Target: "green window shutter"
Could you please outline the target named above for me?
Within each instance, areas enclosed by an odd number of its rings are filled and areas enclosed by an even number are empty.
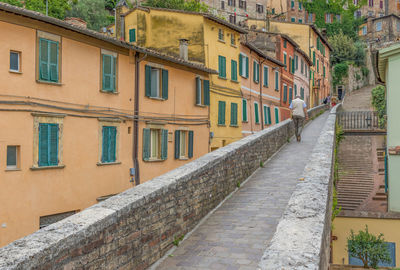
[[[58,124],[49,124],[49,164],[50,166],[54,166],[58,165],[58,132],[59,128]]]
[[[271,112],[270,107],[267,107],[268,113],[268,124],[272,124],[271,117]]]
[[[267,125],[268,123],[267,111],[267,107],[265,106],[263,106],[264,120],[264,124]]]
[[[44,80],[48,81],[50,79],[49,68],[49,41],[41,38],[39,41],[39,76],[40,80]]]
[[[257,75],[256,73],[257,80],[257,84],[260,80],[260,77],[259,79],[260,75],[260,66],[258,62],[256,66],[257,66]]]
[[[289,89],[289,103],[291,103],[293,99],[293,89],[291,86]]]
[[[226,78],[227,77],[226,72],[226,59],[227,58],[223,57],[223,78]]]
[[[319,74],[319,60],[317,60],[317,71]]]
[[[254,103],[255,118],[255,123],[259,123],[259,112],[258,103]]]
[[[48,141],[49,131],[48,124],[44,124],[40,123],[39,126],[39,158],[38,165],[41,166],[47,166],[49,165],[48,161],[49,159],[48,152],[49,144],[48,146]]]
[[[136,40],[136,29],[130,29],[129,32],[129,42],[135,42]]]
[[[198,77],[195,78],[196,90],[196,103],[194,104],[199,105],[201,105],[201,90],[202,92],[201,85],[201,79]]]
[[[210,87],[209,80],[203,80],[204,94],[204,105],[205,105],[209,106],[210,104]]]
[[[146,65],[145,68],[145,96],[150,97],[151,97],[151,66]]]
[[[231,79],[235,81],[237,81],[237,62],[235,60],[231,60]]]
[[[48,41],[49,45],[49,51],[50,58],[49,65],[50,81],[54,82],[58,82],[58,56],[59,52],[58,50],[59,46],[58,42]]]
[[[246,57],[246,78],[249,78],[249,59],[250,58]]]
[[[151,137],[151,133],[149,128],[144,128],[143,131],[143,159],[144,161],[148,161],[150,158],[151,148],[150,139],[151,141],[150,135]]]
[[[169,99],[168,98],[168,87],[169,81],[168,74],[168,70],[162,69],[162,98],[165,100]]]
[[[115,162],[116,160],[116,146],[117,132],[117,128],[114,126],[110,127],[109,128],[109,162]]]
[[[239,56],[239,73],[242,77],[243,75],[243,67],[242,69],[243,62],[243,58],[242,60],[243,57],[240,53]]]
[[[283,95],[284,93],[283,102],[286,103],[287,101],[287,87],[288,86],[284,85],[284,91]]]
[[[231,103],[231,126],[237,126],[237,111],[238,107],[237,103]]]
[[[295,60],[293,57],[292,62],[292,72],[294,75],[295,71]]]
[[[224,56],[220,56],[218,57],[219,63],[219,77],[224,78],[226,78],[226,58]]]
[[[257,82],[256,76],[257,72],[256,71],[256,62],[253,61],[253,81],[256,82]]]
[[[226,109],[225,105],[226,105],[224,101],[219,101],[218,106],[218,124],[221,125],[225,125],[225,109]]]
[[[243,122],[247,122],[247,101],[248,100],[244,99],[242,101],[242,120]]]
[[[278,124],[279,122],[279,109],[277,108],[275,108],[275,123]]]
[[[109,55],[103,54],[103,58],[102,56],[103,62],[103,71],[102,69],[103,75],[103,82],[102,89],[106,91],[112,91],[113,89],[113,73],[112,69],[113,63],[113,56]]]
[[[103,126],[102,129],[102,155],[101,162],[103,163],[108,162],[108,155],[109,149],[108,151],[109,143],[108,141],[109,137],[109,130],[107,127]]]
[[[275,74],[275,90],[277,90],[278,92],[279,88],[279,72],[276,71]]]
[[[304,90],[305,89],[301,88],[301,97],[304,101]]]
[[[287,56],[288,55],[284,54],[284,60],[285,70],[287,70]]]
[[[193,153],[194,137],[194,131],[189,131],[188,133],[189,135],[188,142],[189,140],[188,145],[189,143],[188,152],[188,158],[192,158],[193,157]]]
[[[298,70],[298,57],[296,54],[295,59],[295,70]]]
[[[316,56],[315,55],[315,51],[313,51],[313,65],[315,65]]]
[[[297,95],[297,86],[295,83],[294,88],[294,97],[298,96]]]
[[[180,155],[180,130],[175,130],[175,154],[174,152],[175,156],[175,159],[179,159]]]
[[[164,129],[162,129],[161,132],[161,158],[162,160],[166,160],[168,155],[168,130]]]
[[[269,82],[268,82],[269,80],[268,75],[269,77],[268,71],[269,73],[269,69],[268,67],[264,67],[264,77],[263,82],[264,80],[264,86],[268,87]]]
[[[324,79],[326,75],[326,69],[324,65],[323,67],[323,75]]]

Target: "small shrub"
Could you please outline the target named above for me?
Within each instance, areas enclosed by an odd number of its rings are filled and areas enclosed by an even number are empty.
[[[362,78],[361,77],[358,72],[357,74],[356,72],[355,77],[356,81],[358,81]]]
[[[240,181],[237,181],[237,185],[236,183],[237,188],[240,188],[241,184]]]
[[[173,243],[175,246],[179,246],[179,243],[184,239],[184,235],[183,234],[180,236],[175,236],[175,239],[174,237]]]
[[[364,78],[367,78],[369,74],[370,70],[369,72],[369,69],[363,66],[362,68],[361,66],[361,71]]]
[[[260,161],[260,167],[262,167],[263,169],[264,165],[263,161]]]
[[[381,86],[378,86],[372,90],[372,103],[373,107],[377,110],[378,113],[379,125],[380,128],[385,128],[386,122],[386,117],[385,119],[386,113],[386,94],[385,87]]]

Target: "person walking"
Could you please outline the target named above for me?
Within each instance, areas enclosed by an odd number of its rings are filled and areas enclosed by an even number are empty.
[[[295,99],[291,101],[291,103],[289,107],[291,109],[292,113],[292,117],[295,127],[295,133],[297,141],[300,142],[301,140],[301,134],[304,124],[304,119],[308,120],[307,106],[305,102],[303,101],[299,95],[297,95]]]

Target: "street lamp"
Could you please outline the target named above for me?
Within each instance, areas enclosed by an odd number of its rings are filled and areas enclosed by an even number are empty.
[[[372,119],[370,116],[369,114],[366,119],[365,118],[367,125],[368,128],[371,127],[371,123]]]

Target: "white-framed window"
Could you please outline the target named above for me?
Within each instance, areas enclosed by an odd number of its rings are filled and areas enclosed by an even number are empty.
[[[377,22],[376,25],[376,31],[382,31],[382,22]]]
[[[224,41],[224,30],[222,29],[218,29],[218,38],[220,41]]]
[[[269,67],[264,65],[263,68],[263,85],[266,87],[268,87],[269,83]]]
[[[233,33],[231,33],[231,45],[236,45],[236,35]],[[235,22],[236,24],[236,20],[235,18]]]
[[[256,12],[259,13],[263,13],[264,11],[264,6],[260,4],[256,4]]]
[[[242,53],[240,53],[239,56],[239,75],[245,78],[248,78],[249,74],[249,57],[246,55]]]
[[[168,151],[168,130],[159,127],[153,126],[148,127],[150,128],[143,128],[143,161],[149,161],[166,160]]]
[[[19,169],[20,165],[19,166],[20,160],[20,146],[14,145],[8,145],[7,148],[7,152],[6,169],[9,170],[15,170]]]
[[[254,102],[254,107],[255,119],[255,123],[258,124],[260,123],[259,114],[259,106],[258,102]]]
[[[279,82],[280,84],[279,79],[279,71],[277,70],[275,70],[275,91],[279,91]]]
[[[145,96],[151,98],[167,100],[168,99],[168,95],[169,75],[168,70],[162,68],[157,66],[145,65]]]
[[[184,129],[179,129],[181,130],[175,130],[175,159],[188,159],[193,157],[193,153],[194,133],[193,131]]]
[[[10,51],[10,71],[13,72],[21,72],[21,64],[20,66],[21,61],[20,59],[21,57],[21,53],[16,51]]]

